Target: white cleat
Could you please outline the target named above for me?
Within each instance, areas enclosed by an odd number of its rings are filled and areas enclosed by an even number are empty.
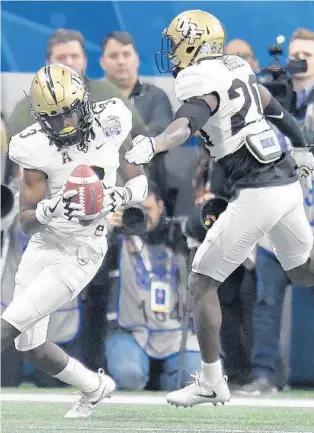
[[[178,406],[191,407],[198,404],[207,403],[211,403],[216,406],[218,402],[223,404],[230,400],[230,392],[229,388],[227,384],[227,378],[225,375],[221,380],[216,386],[212,386],[205,382],[202,376],[202,372],[201,374],[192,375],[194,382],[179,390],[171,392],[166,395],[166,399],[168,403]]]
[[[112,394],[116,387],[115,383],[109,376],[105,375],[104,370],[100,369],[98,371],[99,380],[100,384],[98,389],[92,392],[85,393],[81,392],[80,398],[73,406],[64,416],[64,418],[86,418],[90,417],[93,411],[98,404],[105,398],[110,398]]]

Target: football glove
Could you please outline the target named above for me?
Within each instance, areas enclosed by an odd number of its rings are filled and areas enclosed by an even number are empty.
[[[305,180],[307,184],[308,188],[312,188],[312,180],[314,177],[314,157],[312,153],[306,148],[292,148],[291,155],[294,159],[297,165],[297,169],[299,176]]]
[[[103,208],[101,212],[102,214],[107,215],[112,212],[115,212],[119,208],[131,200],[131,192],[128,188],[124,187],[111,187],[109,188],[104,188]]]
[[[138,165],[145,164],[149,163],[156,153],[156,144],[154,138],[150,137],[146,137],[142,135],[137,135],[133,140],[133,148],[125,153],[125,158],[129,163],[133,163]]]
[[[65,193],[63,187],[56,196],[50,199],[45,199],[41,201],[37,204],[36,211],[36,218],[40,223],[45,225],[50,223],[54,218],[62,217],[67,219],[70,221],[79,221],[79,217],[85,216],[83,205],[71,202],[72,197],[79,193],[77,190],[70,190]]]

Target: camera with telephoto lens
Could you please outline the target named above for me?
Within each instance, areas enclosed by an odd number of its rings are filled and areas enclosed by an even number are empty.
[[[120,232],[126,235],[131,236],[143,236],[147,231],[147,211],[142,205],[136,205],[138,206],[127,207],[124,209],[122,217],[122,227],[120,228]]]
[[[190,237],[198,241],[198,242],[202,242],[204,239],[208,230],[212,227],[214,223],[218,218],[221,213],[228,207],[228,201],[225,197],[217,196],[199,205],[195,205],[191,213],[186,220],[184,225],[183,230],[186,236]]]
[[[163,218],[167,223],[177,221],[180,225],[185,236],[187,236],[202,242],[205,237],[207,232],[213,225],[220,215],[226,208],[228,204],[228,200],[225,197],[217,196],[199,205],[195,205],[191,213],[188,217],[181,217]],[[128,236],[144,236],[147,232],[147,211],[143,206],[139,205],[138,206],[126,207],[124,210],[122,217],[122,225],[119,229],[120,232]]]
[[[307,70],[307,64],[306,60],[296,59],[290,59],[286,65],[281,65],[279,57],[283,55],[283,50],[280,44],[284,42],[284,36],[277,36],[277,45],[272,45],[268,47],[268,54],[274,58],[273,63],[262,69],[257,75],[258,82],[268,89],[269,91],[287,111],[291,111],[291,107],[293,92],[292,75],[308,71]]]

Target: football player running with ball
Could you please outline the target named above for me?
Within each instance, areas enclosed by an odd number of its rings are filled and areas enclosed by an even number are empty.
[[[133,140],[133,149],[126,153],[127,160],[136,164],[148,163],[156,153],[177,147],[198,131],[202,136],[208,150],[224,173],[224,187],[233,193],[233,199],[208,232],[205,239],[196,252],[189,280],[189,288],[193,296],[193,314],[202,357],[201,371],[192,384],[180,390],[169,393],[166,398],[169,403],[182,406],[193,406],[204,402],[225,403],[231,398],[219,357],[220,343],[221,311],[216,289],[249,255],[260,238],[266,233],[270,235],[278,258],[291,281],[298,286],[314,286],[314,281],[310,258],[313,241],[312,232],[304,211],[302,191],[295,164],[303,174],[310,174],[314,167],[312,154],[303,148],[306,144],[295,121],[257,80],[249,64],[240,57],[222,54],[227,33],[220,21],[207,12],[193,10],[182,13],[175,18],[164,31],[162,48],[156,59],[161,72],[172,72],[175,78],[175,93],[182,104],[175,115],[175,119],[164,132],[154,138],[139,136]],[[289,137],[294,147],[295,160],[288,154],[283,153],[276,136],[267,121],[271,122],[285,135]]]
[[[115,98],[94,104],[90,100],[83,79],[73,70],[61,64],[52,64],[39,69],[32,82],[30,95],[31,111],[38,122],[12,137],[9,149],[9,157],[23,169],[23,178],[20,187],[20,218],[23,231],[32,235],[17,272],[13,299],[4,312],[1,319],[1,346],[2,350],[15,339],[16,349],[27,352],[32,363],[54,377],[81,390],[81,397],[65,416],[69,418],[89,417],[95,407],[104,397],[109,397],[115,388],[115,382],[100,369],[97,373],[89,370],[75,359],[70,357],[56,345],[46,340],[50,314],[78,295],[92,279],[101,265],[107,248],[106,239],[107,228],[106,215],[125,203],[140,202],[147,197],[147,180],[142,168],[128,163],[124,158],[126,150],[132,147],[129,135],[132,125],[132,115],[121,100]],[[78,194],[77,190],[65,190],[64,186],[74,169],[81,165],[87,165],[94,169],[104,186],[103,206],[98,215],[86,224],[85,204],[70,201]],[[116,173],[119,167],[126,183],[124,187],[116,187]]]

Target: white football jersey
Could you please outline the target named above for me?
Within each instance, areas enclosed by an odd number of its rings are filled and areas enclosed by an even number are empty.
[[[99,102],[93,105],[94,118],[92,127],[96,137],[88,140],[88,150],[84,152],[74,145],[58,151],[56,147],[42,131],[39,123],[35,123],[18,134],[12,137],[9,147],[9,158],[23,168],[40,170],[46,174],[49,191],[48,197],[52,197],[59,193],[73,170],[81,164],[100,167],[104,170],[104,177],[103,182],[107,188],[116,185],[116,176],[119,165],[119,149],[132,129],[132,113],[120,99],[114,98]],[[54,218],[51,223],[44,227],[44,232],[63,238],[68,242],[82,240],[95,247],[107,233],[106,221],[102,215],[93,220],[88,226],[83,226],[77,222],[73,222],[63,218]]]
[[[218,59],[209,59],[186,68],[179,73],[175,82],[176,97],[182,102],[194,97],[200,97],[212,93],[216,94],[218,101],[218,107],[208,121],[200,131],[208,149],[213,157],[219,159],[238,150],[244,143],[244,138],[251,133],[255,134],[270,129],[264,117],[256,77],[249,64],[243,59],[237,56],[226,55]]]

